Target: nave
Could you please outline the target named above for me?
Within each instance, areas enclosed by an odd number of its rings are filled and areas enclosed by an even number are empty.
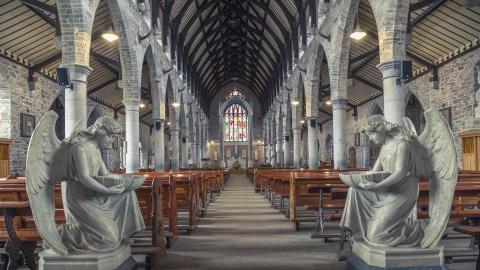
[[[254,187],[244,174],[232,174],[226,183],[225,189],[209,207],[207,216],[199,221],[199,227],[190,235],[182,236],[161,260],[161,266],[155,269],[187,270],[192,269],[200,270],[213,269],[220,269],[224,270],[235,269],[250,269],[254,270],[267,269],[285,270],[290,269],[320,270],[335,269],[341,270],[346,269],[345,263],[336,260],[336,250],[339,242],[323,243],[322,239],[310,239],[308,231],[302,231],[296,232],[293,225],[277,210],[271,208],[268,200],[258,193],[254,193]],[[306,226],[304,230],[310,230],[314,228]]]

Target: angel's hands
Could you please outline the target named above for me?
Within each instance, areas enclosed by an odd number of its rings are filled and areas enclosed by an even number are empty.
[[[117,185],[107,188],[106,189],[104,193],[107,194],[120,194],[124,192],[126,188],[125,187],[124,185],[120,184],[118,185]]]
[[[367,182],[363,183],[360,183],[359,185],[362,189],[367,190],[376,190],[380,188],[380,185],[378,183],[372,182]]]

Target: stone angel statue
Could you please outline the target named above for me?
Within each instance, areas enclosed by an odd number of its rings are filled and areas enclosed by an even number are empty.
[[[372,171],[366,172],[355,172],[340,174],[340,179],[350,186],[340,226],[349,230],[352,234],[354,241],[361,240],[375,246],[394,247],[398,246],[409,247],[435,248],[440,240],[447,225],[454,193],[458,171],[456,151],[452,134],[447,122],[438,111],[429,109],[425,112],[426,126],[424,131],[419,137],[410,119],[404,117],[404,127],[389,122],[381,115],[372,115],[361,128],[374,143],[382,145],[381,151]],[[419,193],[419,177],[429,178],[429,220],[417,220],[417,201]]]
[[[143,184],[144,178],[140,176],[128,175],[114,175],[109,173],[102,159],[100,149],[111,147],[114,135],[120,134],[120,126],[115,120],[109,117],[101,117],[91,126],[85,129],[76,128],[70,137],[62,141],[56,137],[55,126],[58,117],[55,112],[49,111],[42,118],[33,133],[28,149],[26,169],[27,179],[27,191],[35,223],[46,247],[61,255],[85,253],[110,252],[126,245],[128,238],[136,232],[143,230],[145,226],[134,190]],[[65,181],[62,187],[63,206],[67,223],[57,227],[55,223],[55,184]]]

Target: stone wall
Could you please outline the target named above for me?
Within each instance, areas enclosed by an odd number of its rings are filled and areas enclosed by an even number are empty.
[[[430,74],[426,74],[406,83],[405,87],[420,103],[423,109],[433,108],[438,109],[451,108],[452,114],[452,129],[457,149],[458,161],[458,165],[462,167],[461,146],[461,141],[458,135],[462,132],[476,130],[480,129],[480,119],[474,117],[474,109],[476,105],[475,98],[475,74],[474,67],[480,60],[480,49],[475,50],[450,61],[439,66],[439,89],[432,89],[432,84],[429,80]],[[357,166],[361,165],[361,148],[358,146],[354,146],[354,134],[359,131],[361,125],[369,115],[372,115],[376,107],[380,108],[383,112],[383,97],[381,96],[357,108],[357,117],[353,117],[353,110],[347,111],[347,150],[352,146],[356,148]],[[323,124],[323,131],[319,136],[321,153],[325,153],[325,140],[328,134],[332,134],[332,120]],[[416,112],[419,112],[418,108],[414,108]],[[412,113],[406,113],[412,116]]]
[[[0,78],[0,138],[5,138],[13,140],[10,147],[10,169],[11,173],[24,173],[25,169],[25,164],[30,138],[21,136],[20,121],[20,117],[21,113],[35,116],[35,124],[38,124],[39,120],[49,109],[57,97],[63,98],[63,88],[59,87],[56,82],[39,75],[38,80],[35,84],[35,90],[29,90],[27,78],[28,74],[28,69],[0,57],[0,70],[5,78]],[[88,100],[88,110],[89,115],[95,110],[101,115],[114,116],[113,110],[95,102]],[[112,168],[120,167],[120,150],[112,150],[110,155],[111,161]],[[140,134],[149,134],[149,127],[141,123]],[[123,128],[125,120],[124,115],[119,114],[118,120]],[[146,145],[150,149],[150,145],[145,137],[141,135],[142,143]],[[6,85],[10,85],[10,89]]]

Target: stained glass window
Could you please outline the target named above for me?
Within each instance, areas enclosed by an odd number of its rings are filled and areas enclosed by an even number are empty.
[[[240,97],[241,99],[245,99],[245,98],[242,93],[235,89],[233,91],[228,94],[230,95],[227,95],[226,100],[227,100],[233,97]]]
[[[228,107],[225,111],[224,116],[225,121],[224,126],[225,124],[224,133],[224,141],[237,141],[244,142],[248,141],[248,122],[247,113],[244,107],[243,107],[236,102]]]

